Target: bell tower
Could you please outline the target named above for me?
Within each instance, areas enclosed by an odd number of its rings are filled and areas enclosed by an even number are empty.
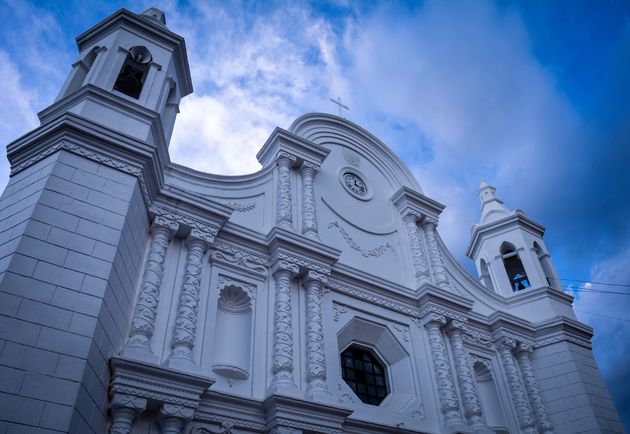
[[[63,114],[69,112],[138,139],[150,145],[166,149],[172,133],[175,120],[181,98],[192,92],[192,83],[189,70],[184,39],[167,28],[164,13],[156,8],[151,8],[139,15],[122,9],[76,38],[80,57],[74,64],[54,103],[38,115],[42,124],[49,122]]]
[[[508,297],[532,288],[551,287],[561,290],[561,286],[543,240],[545,228],[532,220],[520,209],[510,211],[496,195],[496,188],[482,181],[479,191],[479,196],[481,203],[481,221],[473,227],[471,239],[466,255],[474,261],[482,284],[492,291]]]

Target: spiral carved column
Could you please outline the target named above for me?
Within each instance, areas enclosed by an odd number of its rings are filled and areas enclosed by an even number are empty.
[[[327,388],[326,381],[326,364],[322,317],[321,299],[322,297],[322,286],[327,280],[327,276],[321,273],[310,271],[305,276],[304,284],[306,288],[306,327],[307,385],[306,397],[313,400],[322,401],[328,400],[331,396]]]
[[[530,354],[533,350],[530,344],[521,343],[516,353],[516,357],[520,367],[524,383],[535,418],[539,433],[544,434],[551,434],[554,432],[553,427],[548,417],[538,386],[530,359]]]
[[[279,260],[274,266],[273,274],[276,281],[275,290],[275,305],[274,324],[273,347],[273,377],[270,392],[290,393],[289,394],[297,392],[297,387],[294,380],[293,371],[293,338],[292,317],[291,284],[293,278],[299,271],[298,266],[287,261]]]
[[[454,321],[449,324],[448,330],[455,362],[456,371],[459,385],[462,396],[465,415],[470,425],[477,430],[485,430],[486,428],[484,423],[480,401],[479,394],[469,360],[469,356],[465,349],[462,336],[464,324],[458,321]]]
[[[455,426],[463,424],[460,412],[458,400],[445,341],[442,332],[442,328],[446,323],[446,319],[441,315],[431,313],[421,319],[428,331],[430,348],[433,361],[433,365],[437,383],[441,411],[444,417],[445,424],[448,426]]]
[[[319,167],[311,163],[304,162],[300,168],[302,179],[302,234],[310,238],[318,239],[318,229],[314,188],[314,178],[319,168]]]
[[[183,284],[181,289],[174,332],[171,343],[172,350],[169,360],[169,366],[177,365],[180,363],[186,366],[195,367],[192,357],[192,353],[195,341],[197,325],[197,318],[199,305],[201,276],[203,265],[203,258],[209,244],[204,240],[189,236],[187,243],[188,251]]]
[[[163,219],[158,216],[154,221],[152,228],[152,238],[144,272],[142,283],[131,324],[130,331],[126,345],[125,350],[137,350],[147,355],[151,355],[150,343],[154,332],[159,300],[159,293],[163,275],[166,251],[170,240],[179,226],[171,220]]]
[[[421,239],[417,224],[417,216],[413,214],[406,214],[403,219],[406,226],[409,239],[411,253],[414,270],[415,271],[416,283],[419,286],[429,281],[429,272]]]
[[[277,206],[276,225],[289,229],[293,229],[291,183],[291,169],[297,158],[285,152],[280,152],[277,157],[278,173]]]
[[[514,340],[507,338],[503,338],[497,342],[497,346],[502,363],[505,371],[513,402],[517,415],[520,427],[523,433],[529,434],[533,434],[537,432],[536,425],[522,382],[513,358],[512,352],[516,345]]]
[[[435,283],[438,287],[447,289],[449,285],[449,282],[445,266],[444,265],[442,255],[439,249],[435,232],[436,228],[436,222],[430,219],[425,219],[422,223],[422,228],[424,232],[427,243],[431,266]]]

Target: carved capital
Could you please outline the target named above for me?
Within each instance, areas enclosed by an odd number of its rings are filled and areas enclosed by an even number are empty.
[[[449,333],[450,334],[457,332],[466,333],[469,329],[469,328],[466,322],[461,321],[457,320],[451,320],[448,324],[446,328],[446,329]]]
[[[276,276],[278,274],[289,275],[290,278],[292,278],[299,274],[299,266],[296,264],[288,260],[278,260],[271,266],[272,275]]]
[[[447,322],[446,318],[442,315],[435,313],[430,312],[423,316],[420,320],[421,324],[427,328],[432,327],[436,327],[440,328],[446,324]]]
[[[320,170],[321,166],[314,163],[306,161],[304,161],[300,166],[299,170],[303,175],[305,174],[309,174],[313,176]]]
[[[279,165],[286,165],[286,167],[292,167],[295,163],[297,161],[297,157],[289,153],[284,151],[281,151],[276,154],[276,160]]]
[[[303,279],[304,283],[306,284],[313,281],[318,282],[322,285],[325,285],[328,281],[329,273],[323,273],[316,271],[312,270],[308,270],[304,276]]]
[[[119,393],[115,393],[111,398],[110,405],[111,408],[118,407],[124,407],[135,410],[139,412],[145,410],[147,403],[147,399],[128,394]]]
[[[533,350],[533,345],[529,344],[531,343],[523,342],[519,342],[516,350],[518,354],[519,353],[523,352],[526,353],[531,353]]]
[[[498,349],[502,351],[507,351],[512,352],[516,347],[516,342],[514,339],[507,337],[500,337],[494,341]]]

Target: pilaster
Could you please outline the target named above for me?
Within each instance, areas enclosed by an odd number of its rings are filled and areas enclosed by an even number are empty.
[[[276,282],[275,287],[275,303],[273,345],[273,376],[272,383],[269,389],[270,393],[295,395],[298,390],[293,373],[293,354],[294,348],[293,344],[292,309],[291,293],[292,279],[299,273],[299,267],[293,263],[285,260],[279,260],[273,265],[272,272]]]
[[[314,178],[320,168],[319,165],[304,161],[300,167],[300,171],[302,180],[302,234],[310,238],[319,239],[315,199],[314,184]]]
[[[307,383],[306,398],[317,401],[329,401],[331,396],[326,384],[327,373],[326,364],[324,338],[322,320],[321,300],[323,285],[328,281],[328,275],[311,270],[309,270],[304,277],[304,285],[306,289],[306,335]]]
[[[291,230],[293,229],[293,218],[291,176],[291,170],[296,161],[296,157],[286,152],[279,152],[277,156],[278,177],[277,190],[276,224],[281,227]]]
[[[437,221],[426,217],[421,224],[425,235],[434,281],[437,286],[443,289],[447,289],[449,286],[449,280],[443,260],[442,255],[437,242],[436,232]]]
[[[131,355],[150,362],[157,362],[157,357],[152,352],[150,346],[154,331],[160,294],[160,288],[164,271],[165,258],[168,245],[172,237],[179,227],[177,222],[165,216],[155,216],[151,231],[152,237],[141,286],[133,317],[131,322],[129,335],[123,351],[123,355]]]
[[[506,376],[510,391],[514,407],[516,411],[520,428],[523,433],[530,434],[537,433],[535,420],[529,405],[527,396],[520,376],[513,358],[513,351],[516,347],[516,341],[508,337],[501,337],[495,341]]]
[[[546,409],[540,393],[538,385],[531,362],[530,355],[533,350],[531,345],[524,343],[519,343],[516,353],[516,357],[523,377],[525,387],[534,415],[539,434],[551,434],[555,431],[548,417]]]
[[[421,318],[422,323],[428,331],[429,341],[436,380],[440,405],[440,409],[443,416],[444,424],[449,432],[467,432],[464,426],[460,412],[458,399],[453,378],[452,371],[443,334],[442,328],[447,322],[444,316],[434,313],[430,313]]]
[[[457,321],[451,321],[447,328],[449,335],[454,358],[458,381],[463,401],[464,413],[469,423],[476,432],[485,433],[493,432],[485,425],[480,402],[479,394],[471,367],[470,361],[470,357],[464,346],[463,337],[464,330],[466,326],[463,322]]]
[[[184,279],[180,294],[174,333],[171,342],[171,352],[168,363],[169,367],[196,368],[192,355],[196,336],[200,291],[200,284],[203,265],[203,258],[209,246],[209,241],[199,238],[199,234],[190,234],[187,240],[188,251]]]

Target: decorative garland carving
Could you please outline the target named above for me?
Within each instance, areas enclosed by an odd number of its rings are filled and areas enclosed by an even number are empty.
[[[335,322],[339,322],[341,315],[342,315],[348,312],[348,307],[345,305],[340,304],[333,302],[333,306],[334,316],[333,318]]]
[[[303,199],[302,208],[302,234],[310,238],[318,239],[318,229],[314,189],[314,177],[319,168],[318,166],[307,162],[304,162],[301,167],[302,181],[302,195]]]
[[[405,341],[405,342],[409,342],[410,338],[409,337],[409,328],[405,325],[394,322],[392,322],[392,328],[400,335],[401,339]]]
[[[257,206],[256,202],[243,203],[237,202],[226,202],[224,204],[232,208],[236,212],[244,213],[252,210]]]
[[[382,255],[389,249],[395,254],[396,252],[392,246],[389,242],[378,246],[372,249],[364,249],[359,246],[356,242],[337,221],[333,221],[328,224],[329,229],[336,227],[339,231],[346,242],[351,248],[361,253],[365,257],[378,257]]]
[[[177,405],[166,403],[161,406],[160,412],[162,415],[184,419],[190,419],[193,417],[195,409],[181,405]]]
[[[212,246],[212,250],[211,257],[213,261],[222,261],[245,269],[266,276],[267,272],[266,263],[263,257],[252,254],[242,249],[223,242],[217,241]]]
[[[463,337],[464,341],[469,344],[481,346],[494,351],[495,347],[491,335],[487,334],[471,328],[466,328]]]
[[[285,152],[279,152],[277,157],[278,173],[277,207],[276,225],[290,229],[293,229],[292,214],[291,183],[290,174],[292,166],[296,160],[296,157]]]
[[[353,403],[357,403],[354,397],[350,394],[344,392],[342,385],[339,383],[336,385],[338,386],[339,396],[338,401],[341,403],[349,402]]]
[[[418,401],[417,405],[409,410],[409,417],[413,418],[414,419],[418,419],[422,420],[425,418],[424,407],[422,401]]]

